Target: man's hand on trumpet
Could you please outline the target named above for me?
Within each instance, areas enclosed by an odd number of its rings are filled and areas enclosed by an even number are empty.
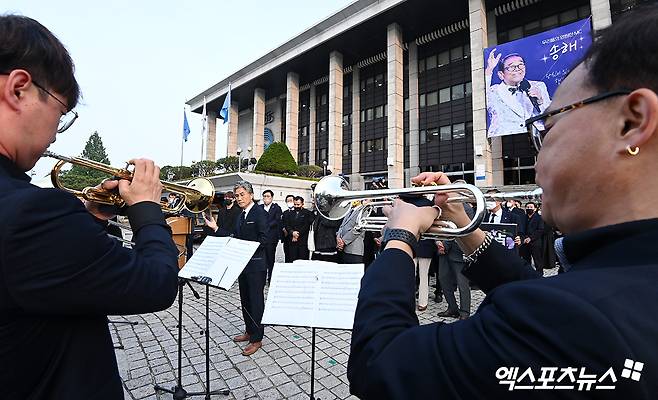
[[[159,204],[162,192],[162,184],[160,180],[160,169],[152,160],[144,159],[133,159],[128,162],[134,166],[133,177],[131,181],[123,179],[121,180],[106,180],[96,187],[101,188],[106,191],[118,190],[121,197],[125,202],[127,206],[131,206],[140,202],[149,201]],[[97,218],[103,220],[108,220],[114,217],[115,215],[104,210],[99,203],[85,200],[84,204],[88,211]]]

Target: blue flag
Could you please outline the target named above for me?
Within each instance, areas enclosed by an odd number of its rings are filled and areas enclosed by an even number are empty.
[[[219,118],[223,119],[223,123],[225,124],[229,122],[230,116],[230,111],[229,113],[231,101],[231,86],[229,82],[229,89],[224,101],[223,105],[219,112]]]
[[[188,122],[185,111],[184,112],[183,133],[183,138],[186,143],[188,138],[188,137],[190,133],[190,130]]]

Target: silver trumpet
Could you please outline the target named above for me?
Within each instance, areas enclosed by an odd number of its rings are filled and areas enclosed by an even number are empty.
[[[392,203],[395,198],[413,195],[427,197],[440,193],[450,195],[446,203],[475,203],[474,216],[467,226],[459,228],[454,222],[441,219],[441,214],[435,221],[431,232],[426,232],[421,235],[421,239],[450,240],[470,234],[478,228],[484,219],[486,212],[485,201],[490,200],[503,202],[508,200],[531,201],[540,201],[542,193],[540,188],[532,191],[485,194],[476,186],[464,183],[458,183],[446,185],[439,185],[394,189],[351,191],[347,183],[343,178],[335,176],[327,176],[320,180],[316,186],[313,194],[316,207],[319,213],[324,217],[330,220],[337,220],[343,218],[353,209],[352,202],[357,201],[365,202],[356,208],[358,213],[355,230],[376,231],[381,231],[387,222],[387,217],[375,215],[379,209]]]

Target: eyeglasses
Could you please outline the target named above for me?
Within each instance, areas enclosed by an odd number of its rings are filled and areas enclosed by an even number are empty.
[[[551,128],[545,129],[546,120],[549,118],[565,112],[581,108],[587,105],[616,96],[629,95],[633,90],[623,89],[602,93],[573,104],[551,111],[546,112],[526,120],[525,123],[526,129],[537,152],[540,151],[543,141]]]
[[[508,72],[511,72],[525,70],[525,65],[524,63],[520,63],[518,64],[514,64],[504,67],[504,70]]]
[[[37,81],[32,80],[35,86],[37,87],[54,99],[68,111],[61,114],[60,120],[58,126],[57,133],[61,133],[67,130],[75,121],[78,117],[78,113],[73,110],[68,110],[68,107],[59,99],[53,94],[49,91],[43,86],[36,82]],[[9,75],[9,73],[5,72],[0,72],[0,75]]]

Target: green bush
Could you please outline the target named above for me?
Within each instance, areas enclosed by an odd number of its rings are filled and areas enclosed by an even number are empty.
[[[267,148],[258,161],[255,171],[267,172],[285,174],[293,174],[297,172],[297,164],[286,145],[280,142],[274,142]]]
[[[314,178],[318,178],[322,176],[323,171],[322,167],[315,165],[301,165],[298,167],[297,174],[298,176]]]

